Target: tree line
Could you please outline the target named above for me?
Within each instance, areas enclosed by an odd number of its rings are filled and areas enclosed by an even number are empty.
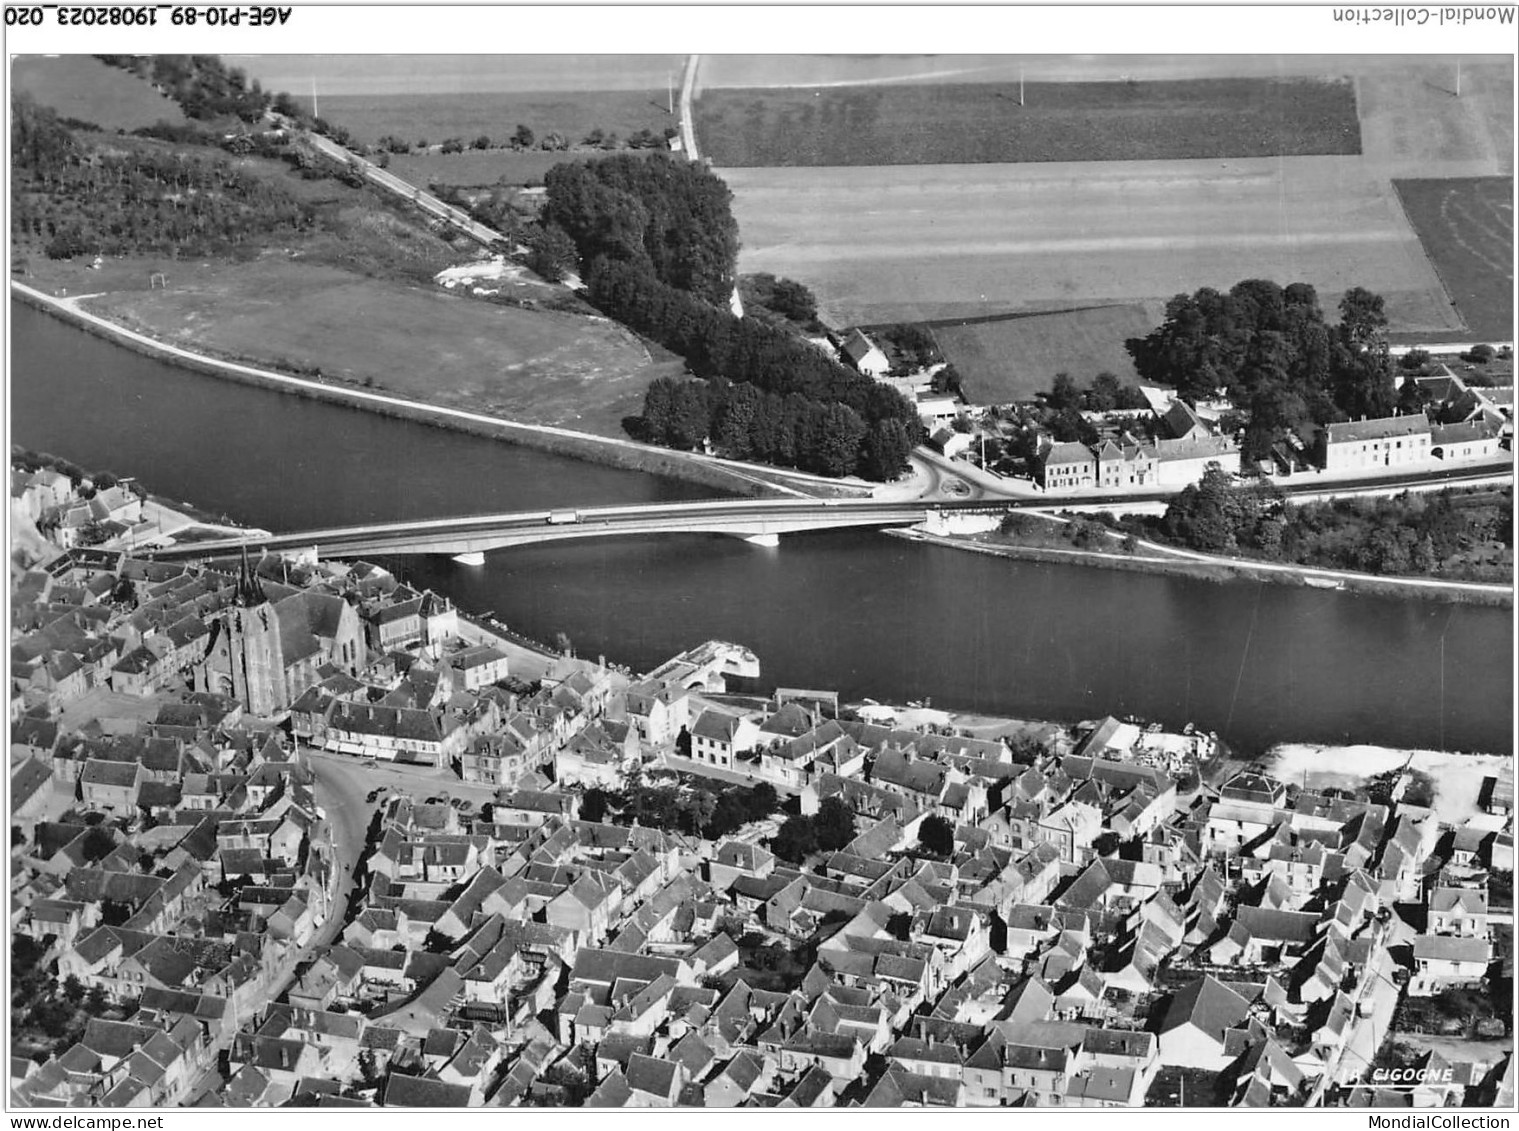
[[[1393,372],[1385,339],[1384,299],[1360,287],[1346,291],[1338,305],[1339,323],[1327,324],[1314,287],[1300,282],[1283,287],[1264,279],[1238,282],[1227,294],[1210,288],[1176,296],[1167,304],[1164,323],[1149,335],[1125,342],[1141,381],[1175,386],[1182,398],[1193,404],[1220,389],[1226,390],[1242,413],[1243,451],[1248,460],[1262,459],[1290,432],[1301,432],[1312,425],[1358,418],[1390,416],[1396,403]]]
[[[150,82],[179,105],[188,118],[206,120],[235,117],[245,122],[257,122],[270,106],[271,96],[264,92],[257,79],[250,81],[240,68],[226,66],[217,55],[174,55],[167,54],[149,56],[127,55],[96,55],[97,59],[109,65],[123,69]]]
[[[1161,517],[1128,516],[1110,524],[1147,538],[1206,552],[1257,557],[1314,567],[1393,575],[1432,575],[1474,581],[1511,580],[1513,536],[1512,488],[1399,495],[1387,498],[1351,498],[1297,505],[1286,500],[1272,482],[1261,480],[1240,480],[1215,466],[1175,498]]]
[[[731,212],[732,195],[724,182],[698,165],[656,156],[646,159],[624,154],[595,160],[570,162],[556,166],[545,175],[546,200],[542,213],[543,224],[560,227],[575,245],[582,265],[603,258],[640,267],[660,282],[712,303],[726,303],[733,289],[739,243],[737,223]]]
[[[639,440],[691,451],[708,439],[717,453],[729,458],[762,462],[832,477],[858,475],[875,480],[893,479],[905,469],[914,441],[902,421],[887,417],[868,424],[847,404],[814,400],[794,392],[784,396],[762,391],[753,385],[717,378],[708,382],[659,378],[650,384],[636,433]]]
[[[689,449],[707,438],[723,453],[835,476],[860,473],[875,479],[891,479],[906,470],[908,453],[922,435],[914,407],[895,390],[846,368],[818,348],[781,328],[735,316],[686,292],[664,284],[631,263],[601,260],[594,262],[587,278],[589,300],[610,316],[682,356],[696,376],[708,378],[710,385],[679,389],[680,382],[654,383],[646,394],[642,432],[652,442]]]

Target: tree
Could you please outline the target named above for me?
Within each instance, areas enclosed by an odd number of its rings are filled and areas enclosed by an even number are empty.
[[[515,148],[520,149],[532,148],[536,136],[528,126],[519,123],[512,137],[512,142]]]
[[[563,230],[551,223],[534,229],[528,236],[529,253],[526,262],[527,267],[548,282],[559,282],[578,267],[575,244]]]
[[[1046,403],[1053,409],[1058,411],[1079,410],[1082,402],[1082,395],[1073,378],[1066,371],[1055,374],[1050,392],[1046,396]]]
[[[1086,396],[1087,407],[1093,412],[1108,412],[1118,407],[1123,391],[1123,387],[1118,377],[1110,372],[1104,371],[1098,373],[1094,378]]]
[[[491,146],[491,140],[488,135],[482,134],[474,139],[471,143],[471,148],[478,150],[488,150]]]
[[[925,852],[935,856],[947,858],[953,854],[955,841],[953,824],[944,818],[937,815],[930,815],[921,822],[919,830],[919,846]]]
[[[463,152],[464,148],[464,143],[462,139],[458,138],[448,138],[440,146],[442,154],[454,154]]]
[[[72,1005],[79,1005],[85,996],[86,988],[76,975],[70,974],[63,984],[62,989],[65,999]]]
[[[770,841],[771,851],[778,857],[789,862],[798,864],[818,849],[817,836],[812,819],[804,815],[790,816]]]
[[[613,803],[614,795],[598,787],[592,787],[582,795],[580,809],[580,819],[594,823],[601,823],[606,820]]]
[[[1341,335],[1361,348],[1367,347],[1387,324],[1383,298],[1361,287],[1355,287],[1346,291],[1339,305]]]
[[[813,821],[818,849],[825,851],[835,851],[843,848],[853,841],[856,835],[854,812],[844,800],[836,795],[823,799]]]
[[[867,477],[875,481],[885,482],[895,479],[907,470],[912,446],[905,427],[901,421],[894,419],[883,419],[872,424],[865,443],[864,470]]]

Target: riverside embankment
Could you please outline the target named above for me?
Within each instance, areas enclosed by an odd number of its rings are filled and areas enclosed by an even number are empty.
[[[1140,541],[1132,549],[1084,549],[1023,544],[998,534],[940,534],[917,528],[885,531],[891,536],[994,556],[1020,560],[1081,565],[1113,570],[1160,574],[1213,582],[1247,581],[1400,598],[1412,598],[1512,609],[1515,602],[1513,586],[1370,574],[1207,554]],[[1106,537],[1116,545],[1122,545],[1122,538],[1106,531]],[[1053,516],[1037,516],[1056,523],[1066,521]]]
[[[13,297],[88,332],[139,353],[164,360],[197,373],[291,395],[485,437],[603,465],[681,479],[728,492],[751,495],[868,495],[870,486],[857,482],[839,481],[670,449],[548,425],[529,424],[485,414],[408,399],[328,380],[300,376],[180,347],[86,311],[80,304],[88,295],[59,298],[13,280],[10,287]]]

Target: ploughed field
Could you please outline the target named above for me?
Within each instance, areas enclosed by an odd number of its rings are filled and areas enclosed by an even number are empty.
[[[1458,311],[1466,321],[1470,340],[1512,340],[1514,329],[1512,306],[1514,253],[1512,177],[1398,180],[1395,184],[1405,213],[1418,234]]]
[[[1387,180],[1353,156],[1271,159],[724,170],[743,235],[740,269],[797,278],[817,291],[822,316],[835,325],[934,320],[1160,299],[1208,285],[1226,289],[1247,276],[1313,283],[1330,305],[1347,288],[1361,284],[1385,296],[1393,328],[1430,333],[1462,327]],[[1081,373],[1083,363],[1074,357],[1066,368]]]
[[[1303,77],[1388,74],[1407,76],[1415,58],[1407,55],[1302,55],[1174,54],[1035,55],[958,53],[950,55],[758,55],[730,54],[701,56],[696,90],[795,86],[818,87],[934,82],[946,83],[1017,82],[1021,73],[1028,81],[1126,81],[1131,78],[1148,81],[1217,77]],[[1508,68],[1505,55],[1462,55],[1466,66],[1488,63]]]
[[[647,382],[665,370],[632,335],[604,319],[495,305],[429,288],[368,278],[324,266],[308,266],[268,257],[257,262],[171,269],[169,289],[113,291],[85,301],[86,309],[188,348],[308,375],[319,368],[323,377],[446,406],[494,414],[529,423],[557,424],[620,437],[622,415],[639,412]]]
[[[1360,136],[1353,85],[1343,80],[1224,78],[1163,82],[1026,83],[1021,94],[1018,82],[859,85],[814,89],[706,89],[694,106],[699,147],[717,166],[820,166],[1143,160],[1359,153]]]

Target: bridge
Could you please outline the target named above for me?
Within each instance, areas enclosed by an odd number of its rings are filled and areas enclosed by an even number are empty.
[[[237,555],[243,548],[277,551],[317,550],[322,556],[336,558],[386,555],[437,554],[468,558],[501,548],[550,541],[604,536],[679,533],[722,533],[762,545],[776,545],[781,534],[833,528],[907,526],[922,523],[933,509],[1004,511],[1007,502],[932,503],[923,501],[886,502],[871,500],[763,499],[558,509],[373,524],[243,538],[193,542],[145,552],[157,560],[205,560]]]
[[[329,558],[431,554],[453,556],[478,565],[487,551],[527,544],[594,537],[682,533],[720,533],[761,545],[777,545],[781,534],[837,528],[911,526],[923,523],[931,516],[1001,515],[1015,509],[1080,511],[1160,509],[1175,496],[1174,490],[1049,496],[898,500],[789,498],[741,499],[554,509],[370,524],[271,535],[261,532],[244,537],[190,542],[138,553],[160,560],[208,560],[236,556],[244,547],[272,551],[315,551]],[[1309,478],[1279,486],[1285,495],[1303,500],[1512,482],[1512,464],[1444,469],[1414,477],[1384,475],[1329,483]]]

